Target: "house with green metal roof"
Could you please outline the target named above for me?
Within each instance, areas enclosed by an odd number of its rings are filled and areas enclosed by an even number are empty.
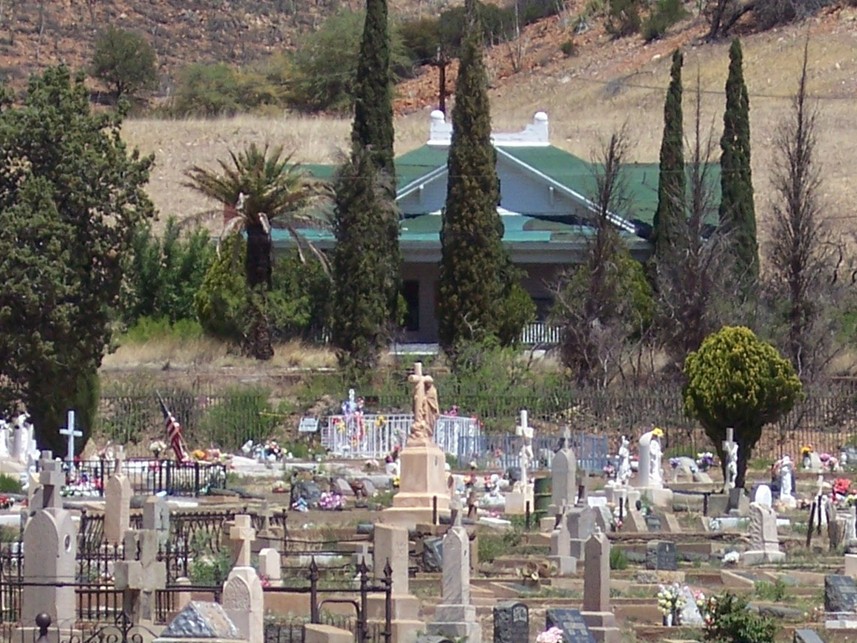
[[[540,111],[523,131],[514,133],[495,133],[492,138],[497,154],[497,169],[502,196],[498,208],[504,227],[503,242],[512,260],[524,273],[522,284],[536,302],[540,318],[546,318],[553,299],[551,286],[566,268],[583,260],[594,231],[592,224],[595,205],[590,198],[595,192],[595,169],[592,164],[549,144],[548,116]],[[437,342],[437,318],[441,215],[447,192],[447,157],[453,128],[441,111],[431,113],[430,135],[426,144],[397,158],[397,202],[402,214],[400,240],[402,258],[403,294],[409,306],[404,336],[407,342]],[[648,239],[657,204],[658,166],[636,164],[625,167],[627,198],[619,210],[610,214],[611,221],[619,231],[633,257],[641,261],[647,259],[652,250]],[[332,248],[335,241],[331,233],[324,230],[303,230],[304,236],[324,250]],[[319,178],[332,177],[334,168],[327,166],[306,166],[308,171]],[[273,230],[275,247],[285,247],[291,243],[286,231]]]

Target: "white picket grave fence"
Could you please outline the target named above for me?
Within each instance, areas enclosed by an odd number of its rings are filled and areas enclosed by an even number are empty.
[[[413,414],[382,415],[378,414],[329,415],[321,430],[321,445],[337,457],[360,459],[382,459],[396,447],[404,447],[413,422]],[[482,434],[475,418],[457,416],[443,415],[438,418],[434,434],[434,440],[445,452],[461,458],[461,445],[470,444]]]

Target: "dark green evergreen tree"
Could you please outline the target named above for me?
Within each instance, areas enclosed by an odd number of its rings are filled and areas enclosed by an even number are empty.
[[[485,340],[495,334],[506,285],[504,277],[508,263],[502,245],[503,225],[497,210],[499,199],[499,183],[496,171],[496,153],[491,142],[491,126],[486,74],[476,18],[474,0],[466,0],[467,29],[461,55],[452,119],[453,129],[448,161],[448,187],[440,237],[441,241],[439,338],[443,349],[453,356],[462,342]]]
[[[352,132],[352,142],[354,146],[369,147],[372,159],[378,169],[395,179],[394,154],[394,136],[392,98],[392,78],[390,66],[390,35],[388,25],[387,0],[367,0],[367,8],[355,83],[355,108]],[[395,180],[391,184],[395,189]]]
[[[0,261],[0,276],[4,285],[0,294],[0,409],[8,413],[22,403],[32,416],[39,447],[65,455],[67,443],[56,431],[66,423],[66,410],[75,409],[83,432],[91,430],[98,399],[98,369],[110,338],[110,329],[120,297],[123,276],[122,258],[131,252],[134,230],[153,215],[153,208],[144,191],[153,159],[129,151],[120,138],[122,113],[93,113],[83,75],[75,77],[62,65],[31,77],[25,99],[14,108],[0,97]],[[86,435],[75,444],[80,449],[86,441]]]
[[[664,127],[660,155],[658,204],[653,223],[654,227],[655,255],[659,263],[674,263],[674,259],[680,251],[680,243],[684,236],[681,231],[685,226],[685,210],[686,188],[683,145],[682,82],[681,71],[684,57],[678,48],[672,55],[671,79],[664,106]]]
[[[741,41],[736,38],[731,44],[729,70],[726,86],[726,107],[724,115],[724,129],[721,141],[721,200],[719,212],[722,231],[729,235],[729,245],[734,263],[735,277],[745,297],[755,289],[759,273],[759,262],[751,167],[750,124],[749,119],[749,98],[743,74]]]
[[[377,323],[396,323],[397,317],[400,284],[399,217],[395,206],[396,188],[394,157],[394,137],[392,97],[391,52],[387,0],[367,0],[367,8],[355,84],[355,108],[352,132],[352,155],[366,149],[378,172],[386,191],[383,195],[387,203],[372,214],[378,219],[374,222],[373,243],[364,251],[372,249],[376,252],[373,260],[386,269],[388,275],[378,286],[384,288],[388,311],[386,320],[376,320]]]
[[[389,294],[391,287],[390,274],[386,264],[377,260],[387,245],[379,232],[379,223],[395,215],[395,206],[389,200],[388,176],[378,170],[367,148],[356,145],[352,155],[339,169],[335,183],[334,231],[336,242],[332,263],[334,281],[331,326],[333,341],[338,350],[340,363],[356,380],[368,376],[377,362],[379,352],[389,341]]]

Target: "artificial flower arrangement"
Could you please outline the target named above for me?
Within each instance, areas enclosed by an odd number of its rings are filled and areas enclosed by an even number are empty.
[[[710,596],[706,597],[704,593],[699,591],[693,593],[694,599],[703,621],[705,627],[708,628],[713,626],[717,607],[717,600],[716,596]]]
[[[539,634],[536,640],[536,643],[564,643],[564,636],[562,630],[555,626]]]
[[[669,585],[661,585],[657,594],[658,608],[664,618],[664,625],[678,625],[681,611],[685,604],[685,600],[682,594],[682,587],[677,583],[673,583]]]
[[[706,471],[712,467],[714,463],[714,457],[713,453],[709,452],[701,452],[697,454],[696,459],[697,466],[699,467],[700,471]]]
[[[382,415],[378,415],[375,420],[375,424],[376,428],[380,428],[384,426],[385,425],[387,421],[386,417]]]
[[[341,494],[335,492],[324,492],[322,493],[318,503],[320,509],[325,510],[340,510],[344,508],[343,500]]]
[[[801,457],[803,458],[807,457],[814,452],[813,447],[810,445],[804,445],[801,449]]]
[[[608,462],[603,468],[603,474],[609,479],[614,478],[616,473],[615,468],[613,464]]]

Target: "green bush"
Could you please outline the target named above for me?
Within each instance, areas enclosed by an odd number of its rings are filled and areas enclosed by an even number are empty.
[[[681,0],[658,0],[657,4],[650,15],[642,24],[642,35],[645,41],[648,42],[662,38],[670,27],[687,16],[687,12],[683,8]]]
[[[615,38],[627,37],[639,33],[641,26],[641,21],[639,9],[639,0],[610,0],[605,28],[610,35]]]
[[[509,286],[504,300],[500,309],[497,332],[498,339],[501,345],[506,346],[516,345],[520,339],[523,328],[534,320],[536,316],[536,306],[528,292],[515,280]]]
[[[198,320],[206,333],[219,338],[232,341],[241,341],[244,335],[244,322],[247,303],[247,289],[243,266],[246,254],[246,242],[239,235],[234,235],[222,243],[219,254],[212,263],[203,279],[200,287],[195,296],[195,305]]]
[[[354,12],[345,10],[329,17],[318,30],[305,36],[299,44],[292,60],[294,73],[289,94],[289,103],[295,108],[308,111],[319,111],[348,112],[353,106],[353,85],[356,77],[357,61],[365,19],[365,12]],[[391,67],[395,78],[410,73],[411,63],[396,24],[391,24],[390,34],[391,44]]]
[[[567,57],[573,57],[576,53],[576,46],[572,38],[569,38],[561,44],[560,48],[562,53]]]
[[[625,570],[628,566],[629,562],[624,550],[615,547],[611,547],[610,552],[610,570]]]
[[[142,344],[152,341],[171,339],[182,340],[188,340],[197,339],[203,336],[204,332],[198,321],[190,319],[181,319],[172,324],[167,318],[160,318],[142,317],[122,335],[118,338],[119,344]]]
[[[760,615],[749,610],[747,600],[730,593],[725,593],[717,596],[712,620],[706,623],[704,636],[706,641],[717,643],[773,643],[778,629],[774,620]]]
[[[787,586],[782,579],[778,578],[773,583],[764,581],[755,582],[755,591],[758,597],[762,600],[774,602],[781,602],[787,597]]]
[[[200,422],[197,440],[212,444],[224,450],[233,451],[239,448],[248,440],[259,442],[270,438],[277,423],[277,414],[268,402],[269,391],[260,388],[256,389],[233,389],[228,391],[221,402],[208,408]]]
[[[300,337],[306,337],[327,327],[330,281],[319,262],[313,257],[307,257],[305,262],[301,262],[297,251],[293,250],[275,259],[273,271],[273,290],[268,293],[267,312],[273,338],[277,341]],[[242,237],[236,235],[224,242],[219,255],[212,263],[195,298],[197,318],[206,333],[226,340],[239,342],[243,339],[248,317],[248,293],[243,269],[246,252],[246,243]]]
[[[174,97],[170,110],[175,116],[216,116],[233,115],[243,110],[242,85],[240,75],[231,67],[224,63],[208,64],[194,63],[182,69],[179,75]]]
[[[153,88],[157,82],[157,67],[154,49],[143,36],[110,26],[98,34],[95,44],[95,50],[92,62],[92,74],[108,86],[117,100],[125,96],[133,96],[141,90]]]
[[[22,493],[22,485],[19,479],[10,475],[4,474],[0,474],[0,493],[18,494]]]
[[[435,58],[438,49],[442,44],[440,34],[439,18],[435,17],[424,17],[419,19],[402,22],[399,27],[399,31],[404,46],[409,57],[414,64],[423,64]]]
[[[194,299],[211,264],[215,255],[208,232],[200,227],[184,235],[174,216],[170,217],[161,237],[156,236],[149,226],[142,226],[136,230],[132,243],[132,253],[126,262],[121,305],[122,320],[127,324],[132,324],[144,317],[166,320],[170,322],[196,318]]]

